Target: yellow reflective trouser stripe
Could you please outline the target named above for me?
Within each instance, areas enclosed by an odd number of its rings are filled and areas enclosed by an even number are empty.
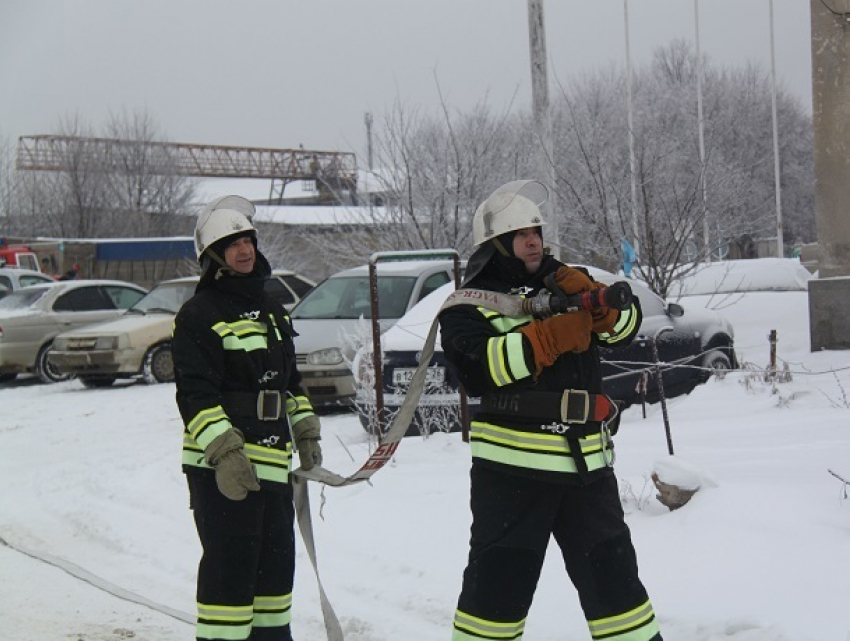
[[[240,606],[211,605],[198,603],[198,619],[196,629],[196,635],[198,639],[218,639],[232,641],[240,641],[248,639],[251,634],[253,615],[252,605]]]
[[[219,405],[214,407],[205,409],[199,412],[189,423],[186,428],[193,439],[204,449],[217,437],[222,434],[230,428],[231,424],[227,416],[222,407]]]
[[[249,444],[245,444],[245,452],[249,459],[254,465],[259,479],[273,482],[286,483],[288,479],[292,456],[291,441],[284,450]],[[203,452],[188,434],[184,434],[182,460],[183,464],[195,467],[211,469],[205,460]]]
[[[472,456],[519,467],[557,472],[576,473],[578,470],[566,440],[562,435],[547,433],[532,433],[515,430],[473,420],[470,435]],[[605,458],[602,452],[602,439],[599,433],[578,440],[588,471],[600,469],[606,466]]]
[[[280,596],[261,596],[255,597],[254,604],[254,628],[264,627],[268,628],[277,627],[283,627],[291,623],[291,617],[292,593]]]
[[[633,305],[630,309],[621,311],[612,333],[603,333],[599,334],[600,340],[604,343],[610,345],[616,344],[633,331],[637,320],[637,314]]]
[[[588,625],[593,639],[604,639],[608,641],[648,641],[660,632],[651,603],[648,601],[630,611],[614,616],[588,621]]]
[[[290,424],[294,425],[306,417],[314,414],[313,408],[309,400],[306,396],[301,395],[297,396],[289,396],[286,400],[285,410],[290,419]]]
[[[524,631],[525,619],[515,622],[495,622],[472,616],[458,609],[455,614],[452,641],[481,641],[481,639],[492,640],[516,640],[521,638]]]

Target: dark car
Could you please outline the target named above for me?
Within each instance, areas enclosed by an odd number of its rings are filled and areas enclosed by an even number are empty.
[[[664,393],[667,398],[689,393],[697,386],[707,381],[713,372],[737,367],[733,330],[729,322],[717,312],[704,309],[686,310],[680,303],[667,303],[640,283],[630,282],[633,293],[639,298],[644,316],[640,331],[630,346],[617,350],[601,350],[606,393],[624,408],[641,401],[652,403],[659,401],[659,392],[653,368],[655,363],[652,344],[657,334],[658,361],[663,364]],[[404,399],[410,380],[418,365],[425,337],[442,303],[452,290],[451,284],[441,288],[418,304],[382,337],[384,405],[390,415],[397,411]],[[459,384],[451,369],[447,367],[438,340],[426,380],[426,389],[419,402],[416,419],[408,431],[408,435],[438,429],[458,429]],[[371,430],[374,423],[374,392],[372,388],[371,354],[360,354],[358,358],[358,407],[364,428]],[[596,281],[610,284],[619,279],[614,274],[593,268],[588,268]],[[469,398],[470,413],[476,410],[477,399]],[[660,333],[661,328],[671,328]]]

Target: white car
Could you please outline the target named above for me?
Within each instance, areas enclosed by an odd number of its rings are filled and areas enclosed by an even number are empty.
[[[336,273],[316,286],[292,311],[293,326],[298,335],[295,339],[296,357],[304,388],[314,406],[349,404],[354,401],[356,390],[350,364],[352,359],[362,343],[371,338],[371,302],[368,264]],[[385,331],[419,301],[445,284],[454,281],[454,260],[404,260],[395,262],[377,262],[378,302],[378,313],[381,331]]]
[[[170,345],[174,317],[184,302],[193,295],[199,279],[195,276],[164,281],[155,287],[117,320],[88,326],[58,335],[48,356],[51,367],[64,375],[76,375],[86,387],[109,387],[118,379],[140,378],[150,384],[174,381],[174,371]],[[313,282],[293,272],[285,270],[273,270],[273,277],[265,282],[265,291],[286,306],[299,300],[302,293],[312,288]]]
[[[1,267],[0,270],[0,298],[11,292],[27,286],[38,284],[44,284],[56,282],[55,279],[41,272],[22,268]]]

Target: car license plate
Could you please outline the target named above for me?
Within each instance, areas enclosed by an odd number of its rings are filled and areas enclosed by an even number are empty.
[[[429,367],[426,371],[426,385],[443,385],[445,381],[445,368],[441,366]],[[393,372],[393,383],[396,385],[409,385],[417,368],[396,368]]]

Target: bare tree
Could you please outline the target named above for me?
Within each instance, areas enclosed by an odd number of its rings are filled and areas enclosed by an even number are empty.
[[[696,61],[688,43],[677,41],[657,51],[652,64],[636,73],[634,100],[635,173],[640,252],[636,270],[656,292],[665,297],[671,282],[729,241],[748,235],[769,237],[773,218],[773,194],[770,96],[766,74],[757,67],[717,70],[704,63],[706,106],[704,114],[706,147],[705,164],[699,159],[695,102]],[[621,239],[631,237],[632,209],[627,145],[628,135],[623,74],[613,67],[584,77],[562,92],[554,117],[556,186],[566,224],[562,242],[572,259],[615,269],[620,263]],[[785,135],[805,141],[811,126],[789,98],[783,96],[784,116],[790,123]],[[792,158],[790,152],[800,148],[798,143],[786,145],[782,164],[798,175],[798,191],[811,164],[811,154]],[[708,246],[701,242],[706,221],[711,232]],[[706,203],[702,193],[703,178],[706,185]],[[806,201],[805,191],[794,202]]]
[[[15,210],[22,234],[78,238],[153,236],[184,234],[186,227],[184,214],[188,212],[194,193],[195,181],[179,174],[170,150],[156,143],[165,142],[164,136],[146,111],[113,115],[105,128],[105,135],[99,137],[93,127],[76,115],[63,117],[57,129],[59,134],[70,138],[64,148],[64,169],[54,171],[24,170],[16,172]],[[110,140],[113,144],[91,144],[94,138]]]
[[[154,143],[164,142],[166,138],[149,113],[144,111],[112,115],[105,129],[106,137],[120,141],[111,160],[108,173],[110,209],[119,226],[125,230],[125,235],[144,236],[168,235],[176,232],[173,216],[187,211],[194,196],[195,182],[187,177],[179,174],[176,159],[172,151],[166,147]]]

